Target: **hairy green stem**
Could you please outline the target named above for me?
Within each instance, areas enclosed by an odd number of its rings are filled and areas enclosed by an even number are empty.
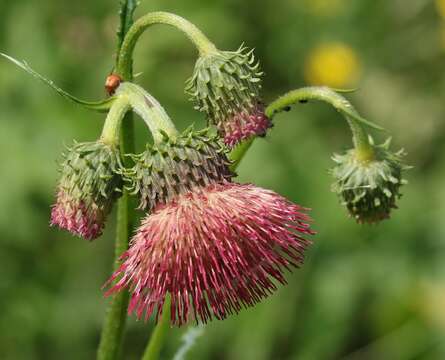
[[[114,360],[119,357],[127,315],[128,296],[128,291],[124,290],[113,296],[108,307],[103,327],[97,355],[97,360]],[[121,265],[120,256],[127,250],[130,236],[133,227],[132,220],[133,218],[132,213],[134,208],[131,204],[128,192],[124,190],[122,195],[117,204],[117,219],[115,249],[115,259],[113,267],[115,271]],[[134,153],[134,134],[132,114],[128,112],[121,126],[121,149],[122,153]],[[126,158],[122,160],[128,161]]]
[[[123,290],[113,296],[107,309],[97,354],[97,360],[115,360],[119,357],[123,341],[123,337],[127,315],[127,310],[129,298],[129,294],[127,290]],[[121,266],[121,256],[128,248],[130,236],[133,228],[134,208],[131,199],[127,190],[123,188],[123,193],[117,204],[117,218],[114,263],[113,269],[116,270]],[[127,103],[124,105],[126,97],[121,97],[122,104],[116,110],[117,114],[104,129],[105,135],[110,134],[117,134],[120,138],[120,149],[122,154],[134,153],[135,149],[133,114],[127,112],[122,122],[120,112],[129,104],[127,98]],[[132,17],[138,1],[132,0],[121,0],[120,5],[121,22],[118,34],[118,46],[123,42],[123,38],[132,22]],[[132,80],[132,59],[129,59],[128,67],[129,71],[128,76],[128,80]],[[130,158],[123,157],[122,161],[125,166],[129,166]]]
[[[116,146],[120,146],[120,132],[122,124],[122,120],[130,107],[130,103],[127,96],[123,95],[118,97],[114,102],[105,120],[101,136],[101,141],[110,145]]]
[[[246,140],[237,145],[230,153],[229,157],[232,162],[230,166],[230,170],[234,172],[235,172],[241,161],[247,152],[250,148],[255,138],[256,137],[252,137],[252,138]]]
[[[362,118],[348,100],[330,88],[321,86],[323,87],[306,87],[290,91],[268,105],[265,111],[266,116],[272,119],[277,113],[289,110],[290,106],[296,103],[303,103],[312,100],[324,101],[332,106],[344,116],[348,123],[353,135],[353,141],[354,145],[357,150],[357,156],[363,160],[371,160],[374,156],[374,151],[372,146],[369,142],[368,136],[363,126],[366,126],[378,130],[384,130],[377,125]],[[236,169],[248,150],[251,146],[255,138],[251,138],[234,147],[229,156],[232,162],[231,168],[232,172]]]
[[[170,299],[171,298],[167,297],[164,304],[161,317],[155,327],[152,333],[142,358],[142,360],[158,360],[164,340],[169,328],[171,308],[170,304]]]
[[[123,82],[116,91],[117,94],[121,94],[128,97],[131,106],[136,113],[142,118],[149,128],[156,143],[162,142],[164,138],[163,133],[164,133],[171,137],[177,137],[178,132],[174,124],[164,109],[154,97],[152,96],[141,87],[135,84],[127,82]]]
[[[331,105],[343,115],[348,123],[353,135],[353,142],[359,157],[363,159],[371,159],[374,155],[374,151],[372,146],[369,142],[368,136],[363,126],[367,126],[375,129],[382,130],[380,127],[362,118],[348,100],[330,88],[321,86],[323,87],[306,87],[291,91],[282,96],[270,104],[266,109],[266,115],[271,118],[279,112],[288,110],[290,106],[298,102],[302,103],[311,100],[317,100],[325,102]]]
[[[172,26],[184,33],[193,43],[196,47],[201,55],[204,55],[213,52],[217,50],[214,44],[193,24],[180,16],[166,12],[152,12],[138,19],[131,27],[128,31],[123,41],[117,61],[116,72],[125,80],[129,80],[131,77],[131,68],[133,52],[138,39],[147,28],[156,24],[164,24]]]

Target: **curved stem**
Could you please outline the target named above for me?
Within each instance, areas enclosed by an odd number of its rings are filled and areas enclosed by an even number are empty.
[[[372,146],[369,142],[368,136],[364,129],[365,126],[378,130],[384,130],[377,125],[362,118],[348,100],[333,90],[327,87],[305,87],[291,91],[280,97],[268,105],[265,111],[266,116],[272,119],[277,113],[289,110],[290,106],[296,103],[304,103],[310,100],[316,100],[323,101],[331,105],[345,117],[351,129],[353,136],[353,142],[360,160],[371,160],[374,156],[374,151]],[[251,138],[240,144],[231,151],[229,157],[232,161],[231,170],[235,170],[248,150],[251,146],[255,138]]]
[[[230,158],[232,162],[230,166],[230,170],[234,172],[247,152],[250,148],[255,138],[256,137],[252,137],[252,138],[246,140],[239,144],[234,148],[232,150],[230,153],[229,158]]]
[[[149,128],[153,136],[154,142],[161,142],[164,138],[163,133],[164,133],[171,137],[176,137],[178,132],[174,124],[164,109],[154,97],[152,96],[141,87],[135,84],[129,82],[125,82],[120,85],[116,92],[119,95],[127,96],[134,111],[142,118]]]
[[[158,360],[164,339],[169,327],[170,315],[171,310],[170,305],[170,298],[168,297],[165,301],[162,312],[161,317],[155,327],[152,333],[142,358],[142,360]]]
[[[129,99],[125,96],[119,96],[114,102],[105,120],[101,136],[101,141],[107,144],[115,146],[119,146],[121,125],[122,124],[122,120],[129,109],[130,105]]]
[[[156,24],[164,24],[172,26],[184,33],[194,44],[201,55],[204,55],[216,51],[216,47],[194,24],[179,16],[166,12],[152,12],[138,19],[131,27],[127,33],[122,44],[118,57],[116,71],[125,80],[129,80],[131,73],[131,61],[136,42],[143,32],[149,27]]]
[[[296,90],[290,91],[273,102],[266,108],[266,115],[271,118],[279,112],[288,110],[291,105],[300,102],[305,102],[311,100],[319,100],[328,103],[341,113],[346,119],[349,125],[353,135],[353,142],[359,157],[364,160],[371,159],[374,155],[374,151],[372,146],[369,142],[368,136],[363,126],[367,126],[375,129],[382,130],[382,128],[362,118],[348,100],[328,87],[305,87]]]

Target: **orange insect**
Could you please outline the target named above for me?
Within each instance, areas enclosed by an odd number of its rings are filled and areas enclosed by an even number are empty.
[[[110,74],[106,79],[105,83],[105,87],[106,91],[110,96],[114,94],[115,91],[122,81],[122,79],[119,75],[115,74]]]

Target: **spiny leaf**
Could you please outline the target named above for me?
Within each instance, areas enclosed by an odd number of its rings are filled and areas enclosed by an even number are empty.
[[[376,130],[382,131],[386,131],[384,128],[376,124],[365,119],[358,114],[352,111],[343,109],[340,109],[340,111],[344,113],[346,115],[353,118],[355,120],[363,125]]]
[[[31,68],[26,62],[18,60],[10,56],[0,52],[0,55],[13,63],[31,75],[44,83],[50,87],[54,90],[60,95],[66,99],[70,101],[80,105],[88,109],[101,112],[105,112],[109,110],[114,100],[113,97],[108,98],[101,101],[93,102],[86,101],[79,99],[58,87],[53,81],[46,78]]]

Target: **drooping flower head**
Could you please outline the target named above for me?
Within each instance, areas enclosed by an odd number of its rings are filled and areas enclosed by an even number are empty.
[[[130,180],[132,184],[133,192],[140,197],[140,209],[151,210],[160,203],[166,203],[175,199],[178,195],[189,192],[193,188],[197,186],[205,186],[217,182],[230,181],[232,174],[228,168],[229,162],[225,155],[226,149],[218,140],[218,136],[208,129],[194,132],[191,127],[177,137],[170,137],[163,133],[164,141],[153,145],[148,144],[145,152],[140,155],[134,156],[135,166]]]
[[[259,64],[255,61],[253,50],[248,51],[242,46],[236,51],[215,51],[203,55],[197,60],[193,76],[187,82],[186,91],[196,104],[196,109],[206,114],[210,124],[216,125],[227,146],[233,147],[240,142],[253,136],[264,136],[272,124],[270,120],[264,113],[264,106],[260,98],[261,80],[262,73],[259,69]]]
[[[339,195],[351,216],[359,223],[377,223],[385,219],[389,218],[392,209],[397,208],[396,203],[397,199],[401,197],[400,187],[407,182],[402,179],[402,171],[409,168],[401,162],[404,155],[404,150],[394,153],[389,151],[390,140],[382,144],[377,146],[370,140],[374,150],[374,155],[372,159],[365,160],[361,159],[357,156],[357,149],[350,150],[343,155],[334,155],[333,160],[338,164],[331,170],[336,182],[333,185],[333,191]]]
[[[117,149],[100,141],[95,142],[76,143],[68,149],[61,170],[62,176],[58,186],[56,203],[52,206],[51,219],[51,225],[56,225],[86,239],[91,240],[100,236],[102,232],[106,218],[110,211],[115,200],[119,197],[122,184],[121,176],[117,174],[120,160]]]
[[[161,313],[163,304],[167,295],[171,297],[171,323],[177,325],[184,324],[191,318],[198,322],[207,322],[213,318],[222,319],[248,306],[252,306],[276,290],[277,282],[285,284],[284,270],[300,266],[303,261],[303,253],[309,242],[302,237],[306,234],[311,234],[303,208],[291,203],[276,193],[247,184],[243,185],[231,182],[225,150],[214,136],[206,132],[189,132],[180,135],[175,139],[166,139],[162,145],[153,145],[143,154],[137,158],[133,175],[134,189],[141,197],[141,207],[152,210],[143,221],[132,241],[130,248],[123,256],[123,263],[108,282],[115,282],[107,294],[129,288],[132,293],[128,312],[135,312],[139,318]]]

